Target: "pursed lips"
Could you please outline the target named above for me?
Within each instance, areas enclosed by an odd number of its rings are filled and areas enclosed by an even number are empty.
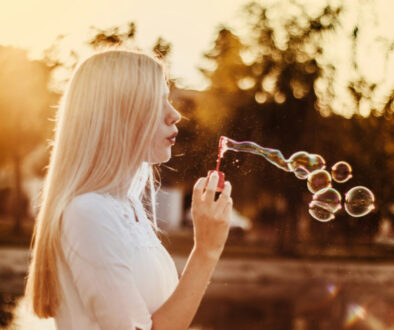
[[[176,141],[176,137],[178,133],[177,132],[171,135],[172,136],[167,137],[167,141],[168,140],[170,141],[172,145],[174,145]]]

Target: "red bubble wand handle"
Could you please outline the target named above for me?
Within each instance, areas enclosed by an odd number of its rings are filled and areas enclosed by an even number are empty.
[[[219,147],[217,163],[216,168],[215,170],[209,170],[207,175],[209,180],[210,175],[215,172],[217,173],[219,178],[218,185],[216,191],[219,192],[223,191],[224,187],[225,179],[225,173],[219,170],[221,159],[222,158],[225,151],[225,145],[226,141],[224,137],[222,135],[219,140]]]

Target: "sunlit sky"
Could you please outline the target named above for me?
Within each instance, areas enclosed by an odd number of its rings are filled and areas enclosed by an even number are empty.
[[[32,58],[39,58],[43,50],[51,45],[59,34],[65,34],[66,38],[62,41],[61,46],[65,55],[72,48],[84,56],[87,48],[83,44],[89,38],[90,26],[104,29],[115,26],[122,26],[126,28],[128,22],[133,21],[137,25],[136,45],[146,50],[150,50],[159,35],[173,44],[172,53],[169,59],[171,66],[171,76],[178,79],[180,86],[190,88],[203,89],[208,85],[196,67],[204,65],[202,53],[212,48],[218,27],[222,22],[242,36],[245,32],[245,23],[240,14],[241,7],[250,1],[244,0],[169,0],[165,1],[151,0],[0,0],[0,45],[13,45],[29,49]],[[343,25],[345,29],[358,21],[364,22],[360,28],[360,34],[364,37],[366,54],[359,59],[365,66],[365,72],[377,81],[384,70],[381,64],[382,60],[379,56],[379,47],[372,44],[372,39],[378,35],[394,40],[394,21],[392,17],[394,6],[394,0],[347,0],[345,4],[351,8],[346,14]],[[334,39],[331,54],[334,58],[341,54],[340,42]],[[311,8],[317,8],[327,2],[323,0],[303,0]],[[364,4],[364,10],[360,10],[359,4]],[[271,3],[275,0],[267,0],[263,3]],[[375,61],[376,65],[371,65],[371,60]],[[341,2],[332,0],[333,4]],[[282,1],[285,7],[287,1]],[[341,60],[335,59],[336,63]]]

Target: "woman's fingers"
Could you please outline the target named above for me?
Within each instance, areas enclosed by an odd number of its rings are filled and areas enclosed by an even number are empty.
[[[204,200],[209,201],[214,201],[215,194],[217,187],[219,178],[217,173],[215,172],[214,172],[209,176],[208,181],[208,183],[205,192]]]
[[[231,195],[232,186],[231,186],[230,182],[226,181],[224,187],[224,188],[219,197],[217,201],[218,207],[219,209],[223,211],[229,201],[229,199],[231,199],[230,195]]]
[[[224,215],[226,219],[229,219],[229,223],[231,223],[232,208],[233,204],[232,198],[230,197],[224,209]]]
[[[222,192],[221,191],[221,195],[227,196],[229,197],[231,195],[232,187],[229,181],[226,181]]]
[[[194,203],[197,201],[201,201],[202,196],[204,187],[206,183],[207,179],[208,178],[202,177],[196,181],[196,182],[193,188],[192,201]]]

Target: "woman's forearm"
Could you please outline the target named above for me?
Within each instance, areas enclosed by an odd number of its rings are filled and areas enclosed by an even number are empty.
[[[218,257],[208,256],[194,247],[190,254],[178,284],[172,295],[168,299],[157,311],[152,314],[153,330],[186,330],[190,325],[197,311],[203,296],[206,290],[215,267],[218,261]]]

